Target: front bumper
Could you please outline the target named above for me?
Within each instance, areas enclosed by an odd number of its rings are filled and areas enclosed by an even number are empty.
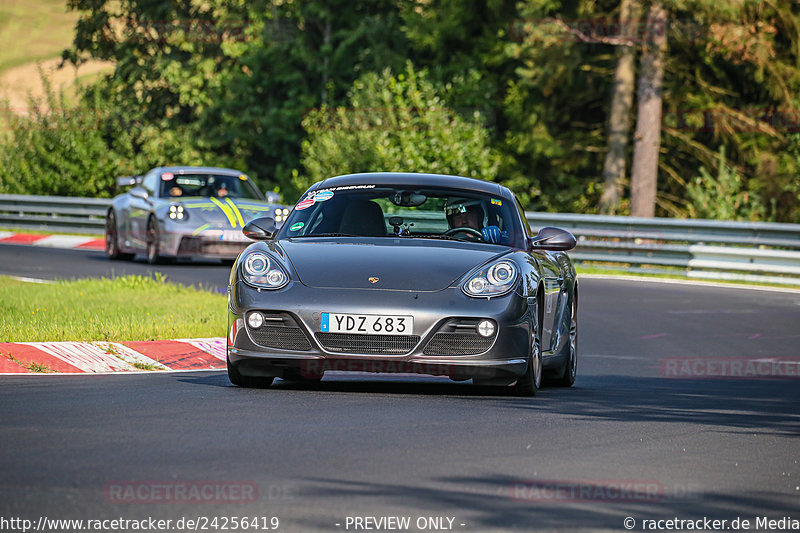
[[[162,255],[170,257],[202,257],[220,259],[234,259],[252,242],[244,237],[241,231],[226,229],[208,229],[198,234],[194,234],[190,229],[176,229],[173,224],[172,228],[166,228],[160,235],[160,249]]]
[[[460,380],[476,378],[488,381],[505,379],[511,381],[525,372],[530,348],[530,311],[526,299],[514,293],[490,300],[468,298],[457,286],[436,292],[418,292],[372,289],[312,289],[294,281],[279,291],[257,290],[239,281],[229,288],[228,360],[244,376],[317,377],[328,371],[364,373],[401,373],[438,375]],[[361,335],[324,333],[319,330],[321,312],[359,314],[414,315],[414,328],[408,335]],[[497,325],[495,335],[488,339],[480,338],[472,326],[482,319],[492,320]],[[247,313],[256,309],[268,318],[264,328],[253,329],[246,324]]]

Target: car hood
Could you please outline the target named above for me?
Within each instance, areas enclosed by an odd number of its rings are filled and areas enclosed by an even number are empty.
[[[345,288],[399,290],[422,292],[435,292],[449,287],[472,269],[494,258],[508,253],[508,249],[493,245],[417,239],[387,238],[357,240],[349,239],[300,238],[280,240],[281,245],[303,285],[316,288]]]
[[[182,205],[189,213],[190,220],[196,223],[207,223],[231,229],[242,228],[241,222],[247,223],[254,218],[273,214],[276,206],[268,203],[255,200],[235,199],[214,199],[199,197],[187,197],[178,201],[174,200],[168,203]],[[241,220],[237,215],[241,215]]]

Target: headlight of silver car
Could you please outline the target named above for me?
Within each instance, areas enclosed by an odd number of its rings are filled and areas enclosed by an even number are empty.
[[[501,260],[485,267],[473,275],[462,285],[462,289],[468,296],[477,297],[492,297],[502,295],[512,290],[517,279],[518,275],[518,269],[513,262],[506,260]]]
[[[242,271],[243,279],[248,283],[256,287],[270,289],[279,289],[285,286],[289,282],[289,277],[285,270],[273,259],[271,259],[265,252],[255,251],[248,254],[243,258],[242,265]]]
[[[182,205],[178,204],[170,205],[168,215],[171,220],[176,221],[186,221],[188,218],[188,211],[184,209]]]

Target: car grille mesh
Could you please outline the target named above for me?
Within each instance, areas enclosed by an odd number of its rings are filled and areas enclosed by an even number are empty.
[[[396,335],[375,335],[340,333],[329,333],[321,332],[316,334],[316,338],[325,349],[336,352],[360,354],[405,354],[411,351],[419,342],[420,336]]]
[[[458,355],[473,355],[485,352],[492,346],[495,337],[483,337],[473,333],[459,333],[439,332],[430,340],[423,351],[425,355],[445,356]]]
[[[247,327],[254,342],[260,346],[268,348],[292,350],[297,351],[308,351],[312,348],[310,343],[304,332],[298,325],[294,318],[285,313],[275,314],[262,313],[265,318],[265,325],[259,328]]]

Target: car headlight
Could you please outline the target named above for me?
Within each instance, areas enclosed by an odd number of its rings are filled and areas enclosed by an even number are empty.
[[[176,205],[174,204],[170,206],[168,214],[169,218],[174,221],[184,221],[188,219],[188,212],[181,204]]]
[[[243,279],[248,283],[259,288],[274,289],[278,289],[283,287],[289,282],[289,277],[285,270],[273,259],[263,252],[258,251],[247,254],[242,261],[242,271]]]
[[[490,297],[502,295],[512,290],[517,279],[518,275],[518,269],[513,262],[506,260],[502,260],[485,267],[473,275],[463,284],[462,289],[468,296],[477,297]]]

